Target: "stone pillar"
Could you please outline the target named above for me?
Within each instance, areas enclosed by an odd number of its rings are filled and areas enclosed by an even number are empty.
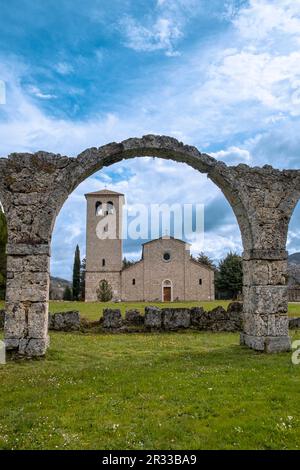
[[[7,279],[6,302],[5,341],[7,350],[14,351],[19,354],[29,357],[38,356],[43,356],[47,349],[49,343],[48,334],[48,316],[49,278],[49,269],[50,253],[48,245],[17,244],[9,244],[7,247]]]
[[[252,250],[244,253],[243,258],[244,284],[243,292],[244,296],[243,325],[243,332],[241,335],[241,343],[253,349],[270,353],[286,351],[290,350],[291,346],[290,339],[288,335],[288,298],[287,275],[287,252],[283,250]]]

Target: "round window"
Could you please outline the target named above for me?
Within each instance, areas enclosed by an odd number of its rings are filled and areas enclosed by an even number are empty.
[[[165,261],[170,261],[171,257],[170,253],[169,252],[165,252],[163,255],[164,262]]]

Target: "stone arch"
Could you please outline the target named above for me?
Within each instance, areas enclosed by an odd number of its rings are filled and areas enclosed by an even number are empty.
[[[141,138],[132,138],[119,143],[113,143],[97,148],[87,149],[75,158],[43,152],[32,154],[20,153],[11,155],[6,159],[0,159],[0,192],[7,210],[9,230],[8,254],[9,266],[6,306],[7,316],[5,335],[7,348],[29,356],[45,354],[47,346],[47,332],[50,240],[56,217],[69,194],[86,178],[102,168],[125,159],[141,156],[153,156],[186,163],[207,176],[220,188],[232,207],[240,227],[244,249],[244,330],[241,337],[242,343],[256,349],[270,352],[289,349],[287,309],[287,287],[284,281],[286,273],[286,254],[285,245],[288,222],[299,196],[300,178],[298,170],[280,171],[268,166],[260,168],[241,165],[229,167],[209,156],[168,136],[147,135]]]

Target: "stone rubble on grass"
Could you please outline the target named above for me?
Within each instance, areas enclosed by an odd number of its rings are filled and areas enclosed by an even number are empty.
[[[298,318],[290,318],[289,321],[289,329],[299,329],[300,327],[300,317],[296,317]]]
[[[145,306],[145,321],[144,319],[145,328],[149,330],[156,329],[161,329],[162,325],[162,313],[160,309],[156,307],[151,306],[147,306],[146,308]]]
[[[60,312],[53,314],[49,313],[49,327],[48,325],[49,330],[62,331],[76,331],[80,330],[80,313],[77,311],[69,311],[65,312]]]
[[[162,325],[163,329],[168,330],[177,330],[182,328],[184,329],[189,328],[191,323],[190,318],[190,309],[184,308],[163,308],[162,311]]]
[[[121,327],[122,327],[123,323],[121,312],[119,309],[104,309],[103,314],[103,320],[102,325],[104,329],[117,329]]]
[[[127,310],[125,314],[125,323],[130,326],[139,326],[144,324],[144,316],[140,314],[141,313],[137,310]]]

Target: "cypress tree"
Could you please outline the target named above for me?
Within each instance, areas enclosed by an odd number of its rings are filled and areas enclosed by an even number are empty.
[[[86,258],[84,258],[81,263],[80,276],[80,300],[85,300],[85,282],[86,264]]]
[[[73,272],[73,300],[77,300],[78,302],[80,295],[80,269],[81,265],[80,256],[80,250],[78,245],[77,244],[74,257]]]

